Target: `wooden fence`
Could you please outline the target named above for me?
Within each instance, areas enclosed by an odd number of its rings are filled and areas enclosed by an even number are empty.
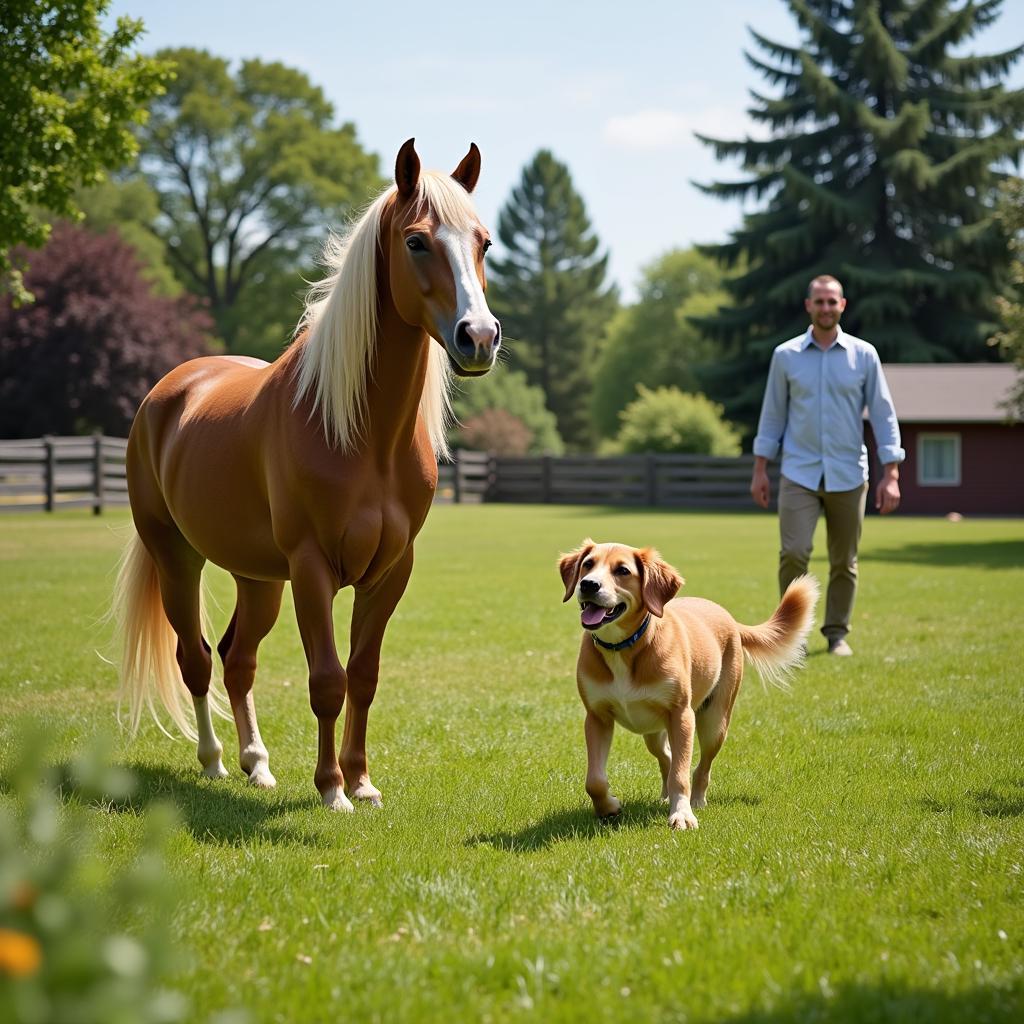
[[[91,507],[97,515],[106,506],[128,504],[124,463],[127,440],[95,434],[77,437],[48,437],[26,440],[0,440],[0,511],[54,510],[60,508]]]
[[[753,507],[749,490],[754,461],[753,456],[727,457],[684,455],[641,454],[616,457],[575,456],[559,457],[493,458],[485,499],[489,501],[572,504],[599,504],[706,509],[747,509]],[[774,495],[777,490],[777,471],[770,467]]]
[[[437,501],[630,505],[634,506],[723,509],[752,508],[749,487],[754,457],[723,458],[691,455],[635,455],[616,457],[570,456],[507,457],[457,450],[453,462],[440,465]],[[54,437],[17,441],[0,441],[0,511],[90,507],[98,514],[105,505],[127,505],[124,459],[126,440],[95,435],[86,437]],[[777,473],[772,466],[773,494],[777,492]]]

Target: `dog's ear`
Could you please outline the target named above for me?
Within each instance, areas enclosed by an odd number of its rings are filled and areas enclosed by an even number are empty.
[[[578,549],[572,552],[561,556],[559,562],[559,570],[565,589],[563,603],[569,601],[575,591],[579,577],[581,564],[584,559],[594,547],[594,543],[590,538],[586,538]]]
[[[665,604],[676,596],[685,581],[675,569],[666,563],[654,548],[646,548],[635,552],[637,567],[641,577],[642,597],[645,605],[651,613],[657,617],[662,617]]]

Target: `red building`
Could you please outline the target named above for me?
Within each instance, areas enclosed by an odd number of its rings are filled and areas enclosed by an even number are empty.
[[[909,514],[1024,515],[1024,425],[1010,422],[1004,404],[1017,375],[1016,367],[1006,364],[886,364],[884,370],[893,398],[907,456],[900,473],[901,511]],[[869,441],[873,481],[877,473],[873,442]]]

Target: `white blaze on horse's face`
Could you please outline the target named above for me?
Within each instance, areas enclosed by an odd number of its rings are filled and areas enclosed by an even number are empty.
[[[445,333],[445,343],[453,360],[465,372],[472,374],[484,372],[492,366],[501,342],[500,326],[487,305],[480,274],[477,267],[481,243],[476,230],[457,230],[443,223],[435,230],[435,237],[448,259],[455,287],[455,308],[452,326]]]

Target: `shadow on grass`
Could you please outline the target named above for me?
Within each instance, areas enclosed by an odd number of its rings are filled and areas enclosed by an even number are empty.
[[[968,1021],[998,1024],[1020,1021],[1024,987],[1018,982],[1005,987],[983,986],[951,993],[884,985],[848,985],[824,992],[806,993],[787,998],[784,1003],[771,1010],[754,1010],[727,1017],[716,1016],[714,1020],[727,1024],[829,1024],[896,1024],[901,1021],[919,1024],[963,1024]],[[709,1020],[698,1013],[692,1019],[702,1022]]]
[[[525,853],[544,849],[560,842],[594,839],[621,828],[635,827],[642,828],[660,825],[667,826],[668,805],[658,800],[625,802],[619,816],[609,819],[597,819],[589,805],[552,813],[516,832],[505,831],[477,834],[466,839],[463,845],[470,847],[486,845],[506,852]],[[709,797],[712,806],[756,806],[761,802],[759,797],[738,794]]]
[[[234,845],[263,841],[285,845],[321,846],[321,839],[303,830],[282,827],[275,822],[292,812],[320,809],[315,793],[307,799],[282,798],[273,793],[250,788],[238,772],[223,780],[208,780],[197,771],[193,776],[146,764],[128,763],[122,766],[134,776],[135,786],[130,796],[118,801],[99,800],[107,814],[135,814],[157,804],[174,806],[183,827],[198,841]],[[97,803],[96,794],[78,791],[72,782],[68,764],[57,765],[61,781],[60,791],[63,799]]]
[[[991,788],[969,791],[963,795],[972,811],[991,818],[1014,818],[1024,816],[1024,782],[1016,780],[1014,784],[1022,791],[1011,795]],[[948,799],[924,798],[921,802],[926,809],[935,813],[950,813],[957,808],[958,802]]]
[[[1010,540],[947,543],[943,542],[933,544],[919,543],[906,544],[896,548],[875,549],[862,551],[859,556],[860,560],[920,564],[942,567],[963,567],[993,569],[1013,569],[1024,565],[1024,541]]]

